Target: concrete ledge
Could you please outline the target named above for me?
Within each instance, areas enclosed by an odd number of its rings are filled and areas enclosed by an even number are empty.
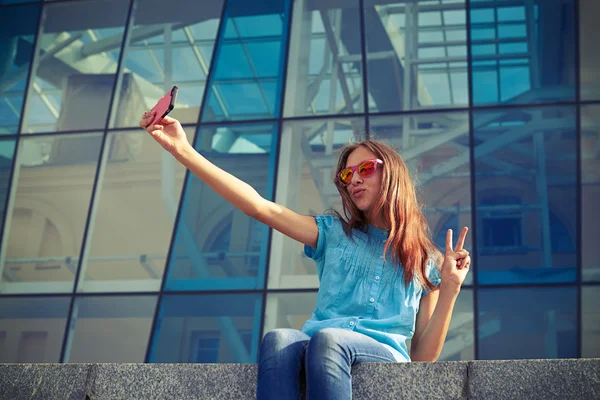
[[[401,364],[395,363],[363,363],[353,367],[353,399],[562,399],[567,398],[600,399],[600,359],[559,360],[472,361]],[[255,364],[0,364],[0,398],[16,400],[27,399],[59,399],[96,400],[131,399],[255,399],[257,369]]]

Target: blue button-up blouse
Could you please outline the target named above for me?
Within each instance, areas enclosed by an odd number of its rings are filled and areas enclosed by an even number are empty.
[[[406,340],[413,337],[420,300],[428,292],[414,280],[408,286],[404,284],[403,271],[399,264],[392,264],[390,254],[383,258],[383,249],[389,233],[370,225],[365,232],[353,230],[352,240],[345,235],[341,221],[336,216],[320,215],[315,217],[319,233],[316,249],[305,245],[305,254],[315,260],[320,283],[315,310],[311,318],[304,324],[302,331],[311,336],[319,330],[326,328],[339,328],[351,330],[364,334],[378,341],[391,351],[397,360],[406,362],[410,361]],[[437,286],[441,280],[439,272],[431,260],[427,267],[427,274],[430,281]]]

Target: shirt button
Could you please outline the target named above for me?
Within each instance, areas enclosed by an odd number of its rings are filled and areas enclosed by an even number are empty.
[[[370,301],[372,303],[376,300],[374,298],[370,298],[369,302]]]
[[[354,324],[354,321],[350,321],[349,325],[352,326],[354,326],[355,322]]]
[[[376,276],[375,279],[377,281],[381,278],[378,276]]]

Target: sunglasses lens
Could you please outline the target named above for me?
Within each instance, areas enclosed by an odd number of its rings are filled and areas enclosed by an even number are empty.
[[[361,176],[366,177],[372,175],[375,171],[375,162],[371,161],[367,161],[363,163],[358,167],[358,171]]]
[[[352,175],[352,170],[349,168],[342,170],[339,174],[340,181],[345,184],[349,183],[351,179]]]

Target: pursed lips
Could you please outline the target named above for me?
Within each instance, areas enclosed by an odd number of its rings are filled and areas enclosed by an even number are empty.
[[[357,188],[359,189],[355,189],[352,193],[352,196],[355,197],[359,196],[363,193],[364,193],[366,189],[362,188]]]

